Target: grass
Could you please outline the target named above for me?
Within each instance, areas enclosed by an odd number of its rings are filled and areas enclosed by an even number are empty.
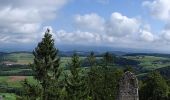
[[[21,85],[20,81],[10,81],[10,76],[0,76],[0,84],[4,84],[8,86],[9,87],[21,87]]]
[[[130,56],[126,57],[126,58],[139,61],[140,62],[139,66],[142,66],[144,70],[153,70],[164,67],[170,66],[170,59],[168,58],[161,57],[149,56]]]
[[[0,76],[0,84],[3,84],[8,86],[9,87],[13,87],[17,88],[22,86],[21,83],[22,80],[11,81],[11,76]],[[32,78],[34,77],[32,76],[26,76],[26,78],[29,82],[34,84],[34,83],[38,82]]]
[[[8,61],[9,59],[9,64],[11,62],[15,62],[15,64],[27,64],[32,63],[33,59],[33,55],[30,53],[9,53],[11,54],[7,54],[4,58],[3,56],[3,59]]]
[[[0,96],[3,96],[3,100],[16,100],[16,95],[12,93],[0,93]]]

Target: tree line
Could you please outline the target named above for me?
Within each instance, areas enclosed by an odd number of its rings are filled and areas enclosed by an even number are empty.
[[[80,57],[75,52],[73,55],[70,62],[68,64],[68,70],[63,70],[60,59],[59,55],[59,50],[55,47],[54,40],[48,28],[41,42],[39,42],[37,46],[33,52],[34,58],[34,63],[30,66],[34,72],[34,78],[36,81],[34,84],[25,79],[22,83],[23,86],[21,94],[17,96],[17,100],[115,100],[117,93],[119,79],[121,78],[124,72],[122,69],[112,67],[114,58],[108,51],[103,56],[102,61],[103,63],[99,65],[96,63],[96,59],[95,55],[92,51],[87,58],[87,62],[90,67],[88,68],[81,68],[81,62]],[[140,81],[140,100],[169,100],[169,88],[168,83],[160,74],[156,72],[151,72],[148,76],[145,81]],[[126,70],[131,70],[130,68]]]

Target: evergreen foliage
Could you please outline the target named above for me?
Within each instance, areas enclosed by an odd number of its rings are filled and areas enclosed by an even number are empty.
[[[85,79],[82,74],[81,71],[81,65],[79,56],[75,53],[74,53],[72,57],[71,62],[69,65],[70,65],[70,74],[69,76],[67,75],[65,80],[66,84],[66,89],[68,96],[68,100],[86,100],[87,98],[87,94],[86,90]]]
[[[169,100],[168,98],[169,88],[168,90],[168,85],[165,80],[159,73],[154,71],[154,72],[149,73],[147,77],[147,81],[146,79],[143,83],[143,85],[140,90],[140,100]]]
[[[34,72],[34,79],[38,82],[35,84],[30,83],[26,80],[23,81],[23,91],[22,95],[17,97],[17,100],[115,100],[117,93],[119,80],[122,76],[124,70],[115,68],[116,64],[114,64],[115,57],[107,51],[103,56],[103,58],[98,58],[97,59],[92,51],[87,58],[87,62],[88,68],[83,68],[81,65],[81,61],[78,55],[74,53],[69,64],[69,69],[64,70],[65,75],[61,72],[60,65],[60,58],[58,55],[58,49],[55,48],[54,41],[51,34],[48,28],[43,39],[37,46],[33,52],[34,58],[34,63],[31,65]],[[170,96],[169,89],[170,85],[170,81],[166,81],[158,72],[153,72],[148,74],[147,78],[143,81],[140,81],[140,100],[169,100]],[[133,71],[132,67],[127,67],[124,71]],[[97,63],[98,59],[102,60],[102,63]]]
[[[54,39],[52,39],[52,34],[51,36],[50,31],[48,28],[47,31],[45,33],[44,37],[40,43],[38,43],[38,45],[33,52],[34,56],[34,59],[33,70],[35,73],[35,74],[34,78],[39,81],[39,82],[42,86],[43,90],[42,95],[43,100],[48,100],[55,97],[55,95],[52,95],[50,91],[51,91],[50,88],[52,89],[54,88],[50,86],[55,86],[52,84],[56,83],[54,84],[56,85],[61,72],[59,69],[60,62],[60,58],[58,56],[58,51],[55,47],[54,43]]]

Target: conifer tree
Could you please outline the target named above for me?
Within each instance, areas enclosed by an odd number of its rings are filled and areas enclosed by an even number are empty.
[[[85,81],[82,75],[81,70],[80,58],[79,57],[75,52],[72,57],[71,62],[69,65],[70,65],[70,75],[68,76],[66,76],[66,90],[68,94],[68,100],[87,100],[84,98],[87,98],[87,94],[86,90]]]
[[[52,85],[55,84],[58,79],[60,75],[59,64],[60,66],[60,58],[58,56],[58,49],[56,49],[54,43],[54,39],[52,39],[52,34],[51,36],[50,31],[48,28],[47,31],[45,33],[44,37],[40,43],[38,43],[38,45],[33,52],[34,57],[33,70],[35,73],[34,79],[35,78],[41,84],[42,88],[42,99],[45,100],[50,100],[51,96],[49,90]]]
[[[142,87],[141,88],[139,94],[140,92],[140,100],[169,100],[168,97],[169,89],[168,91],[168,86],[165,80],[159,73],[159,72],[154,71],[154,72],[149,73],[146,80],[144,82]]]
[[[103,57],[103,62],[105,65],[103,66],[108,67],[112,62],[113,64],[113,58],[112,54],[111,54],[108,52],[106,52]]]
[[[17,99],[18,100],[36,100],[40,99],[40,95],[38,94],[41,94],[41,89],[39,85],[40,84],[30,84],[26,78],[22,83],[23,87],[22,89],[23,89],[22,93],[23,92],[22,96],[18,96]]]
[[[94,52],[91,52],[89,56],[88,57],[88,63],[90,64],[91,68],[93,68],[92,65],[93,67],[96,63],[96,58],[94,54]]]
[[[113,83],[115,82],[113,78],[113,74],[110,66],[113,62],[113,56],[108,52],[106,52],[103,57],[103,66],[102,67],[103,71],[102,72],[103,82],[102,86],[103,90],[103,99],[105,100],[109,100],[113,99],[114,95],[113,94],[113,89],[115,84]]]
[[[92,100],[96,100],[98,96],[97,95],[96,91],[97,87],[96,86],[96,82],[98,77],[97,68],[96,62],[96,58],[94,54],[94,52],[91,52],[87,59],[88,59],[88,64],[89,62],[90,66],[88,74],[88,88],[89,96],[91,99]]]

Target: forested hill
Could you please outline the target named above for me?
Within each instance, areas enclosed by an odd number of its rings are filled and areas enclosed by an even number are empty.
[[[87,56],[89,55],[91,51],[59,51],[59,56],[66,57],[71,57],[75,52],[80,56],[84,56],[82,57]],[[15,52],[0,52],[0,56],[4,55],[13,54],[21,54],[19,53],[28,54],[32,54],[32,52],[28,51],[17,51]],[[110,53],[114,55],[121,56],[127,54],[126,52],[116,51],[110,51]],[[94,54],[99,57],[104,56],[102,55],[106,52],[102,52],[94,51]]]
[[[149,56],[162,57],[166,57],[170,58],[170,54],[166,54],[156,53],[128,53],[122,56]]]

